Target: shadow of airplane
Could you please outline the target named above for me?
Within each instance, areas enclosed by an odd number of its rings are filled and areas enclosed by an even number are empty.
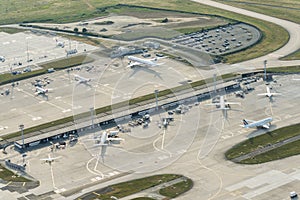
[[[142,70],[143,71],[150,73],[154,75],[154,77],[157,77],[161,79],[162,81],[163,79],[160,74],[160,73],[147,67],[139,66],[135,66],[130,69],[133,69],[133,71],[129,76],[129,78],[133,77],[135,74]]]

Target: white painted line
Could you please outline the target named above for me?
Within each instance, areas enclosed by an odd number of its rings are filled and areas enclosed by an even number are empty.
[[[61,111],[64,113],[72,111],[70,110],[72,109],[68,109]]]

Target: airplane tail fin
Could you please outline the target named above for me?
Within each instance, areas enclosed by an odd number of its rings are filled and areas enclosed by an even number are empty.
[[[244,125],[248,125],[248,122],[244,119],[243,118],[243,123]]]

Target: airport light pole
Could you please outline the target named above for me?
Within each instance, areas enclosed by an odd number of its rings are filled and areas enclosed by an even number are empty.
[[[158,96],[159,90],[155,90],[154,92],[155,92],[156,106],[156,112],[158,109]]]
[[[266,70],[267,60],[264,60],[264,81],[268,80],[267,79]]]
[[[20,130],[21,130],[22,144],[22,148],[24,151],[24,130],[23,132],[24,128],[24,126],[22,123],[21,125],[19,125]]]
[[[213,74],[214,88],[214,95],[212,96],[216,96],[216,74]]]
[[[94,129],[94,117],[93,116],[94,112],[94,108],[92,107],[90,108],[91,116],[91,121],[92,123],[91,128]]]

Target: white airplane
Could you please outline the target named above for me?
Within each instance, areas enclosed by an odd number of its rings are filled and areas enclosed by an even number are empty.
[[[224,96],[220,96],[220,99],[218,103],[205,104],[208,105],[212,105],[219,106],[218,110],[219,109],[222,110],[226,110],[230,109],[230,105],[236,104],[234,105],[240,105],[240,103],[238,102],[229,102],[225,101]]]
[[[158,58],[150,59],[144,59],[132,56],[130,56],[126,57],[130,60],[129,66],[128,64],[127,68],[132,67],[138,65],[144,65],[149,67],[158,66],[163,64],[165,63],[157,63]]]
[[[85,78],[78,75],[74,75],[75,80],[78,81],[79,84],[84,83],[85,84],[91,81],[91,79]]]
[[[274,96],[281,95],[281,93],[278,93],[270,92],[270,88],[267,86],[266,88],[267,92],[266,93],[256,94],[259,96],[265,96],[271,98]]]
[[[95,145],[100,146],[106,146],[110,144],[111,142],[116,141],[124,141],[124,139],[123,138],[115,137],[109,137],[109,134],[105,131],[102,133],[100,138],[95,138],[91,140],[94,140],[98,143]]]
[[[243,119],[243,124],[245,125],[241,125],[242,127],[247,128],[254,128],[254,127],[258,128],[262,128],[269,129],[270,126],[273,119],[272,117],[270,117],[257,121],[255,121]]]
[[[62,156],[56,157],[51,157],[49,153],[48,156],[48,158],[39,159],[42,161],[46,161],[45,162],[50,164],[54,161],[60,158]]]
[[[36,90],[35,94],[37,95],[42,94],[46,94],[48,91],[48,89],[45,89],[41,87],[37,86],[36,85]]]
[[[58,47],[64,48],[65,45],[64,42],[57,41],[56,44],[57,48]]]

